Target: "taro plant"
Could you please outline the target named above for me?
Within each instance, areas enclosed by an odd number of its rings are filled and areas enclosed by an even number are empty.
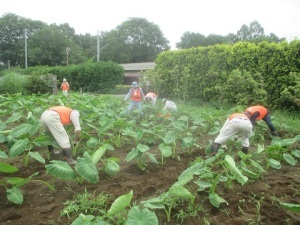
[[[171,145],[172,149],[172,158],[175,159],[176,157],[176,141],[178,137],[175,131],[171,130],[173,131],[168,131],[166,132],[164,137],[162,138],[165,144],[170,145]]]
[[[82,158],[78,158],[77,160],[77,164],[75,166],[75,172],[72,168],[72,167],[65,162],[61,161],[55,160],[50,161],[50,164],[46,165],[47,173],[52,175],[54,177],[64,180],[77,180],[78,184],[82,184],[85,179],[89,182],[93,183],[97,183],[99,179],[98,172],[96,167],[92,160],[92,157],[86,152],[85,152]]]
[[[22,204],[23,202],[23,194],[21,190],[21,187],[33,181],[45,184],[52,191],[54,191],[54,186],[51,185],[47,182],[40,180],[34,180],[33,177],[37,176],[39,172],[37,172],[26,178],[18,177],[6,177],[0,180],[0,186],[4,187],[6,189],[7,197],[8,200],[16,204]],[[18,172],[18,168],[9,164],[0,162],[0,171],[1,173],[10,174]]]
[[[194,202],[194,196],[185,188],[181,185],[177,183],[172,186],[167,192],[161,194],[159,197],[140,202],[145,207],[151,209],[163,209],[166,214],[167,220],[169,222],[170,222],[172,213],[172,210],[174,210],[178,204],[188,200],[188,204],[193,204]]]
[[[166,158],[171,156],[172,152],[171,146],[164,144],[166,143],[161,143],[160,145],[159,143],[159,148],[161,155],[161,160],[160,162],[162,166],[166,161],[165,160],[165,158]]]
[[[183,149],[187,149],[187,152],[190,154],[192,154],[193,150],[192,146],[193,148],[193,146],[200,147],[195,143],[197,139],[198,138],[194,138],[190,133],[187,133],[188,136],[184,137],[182,140],[182,145],[181,145]]]
[[[66,162],[54,160],[50,161],[50,164],[46,165],[47,172],[57,178],[65,180],[76,180],[80,185],[85,180],[91,183],[97,183],[99,180],[99,174],[97,164],[100,159],[104,163],[105,167],[105,172],[110,175],[115,175],[119,170],[119,166],[116,161],[119,161],[116,159],[102,159],[104,153],[105,153],[106,149],[110,147],[110,145],[104,145],[95,151],[91,157],[88,152],[84,152],[83,157],[77,157],[77,163],[75,166],[75,170],[69,165]]]
[[[108,202],[105,201],[109,199],[106,199],[103,203],[103,199],[101,199],[101,205],[99,205],[100,209],[95,209],[97,210],[96,215],[84,215],[82,212],[72,223],[72,225],[79,225],[86,224],[93,225],[98,224],[109,225],[110,223],[111,222],[118,221],[118,224],[125,224],[125,219],[127,212],[126,207],[130,207],[130,203],[132,199],[133,195],[133,191],[132,190],[128,193],[118,197],[111,205],[109,209],[107,210],[108,206]],[[149,220],[149,216],[144,215],[141,213],[136,215],[139,217],[132,219],[135,219],[134,224],[139,224],[138,223],[140,218],[141,220],[142,218],[142,224],[148,224],[147,221]],[[81,203],[77,208],[79,212],[83,211],[84,207],[80,207]],[[85,202],[89,201],[89,199],[84,199]],[[133,224],[131,221],[130,223],[126,223],[127,224]],[[97,200],[94,204],[98,204]],[[86,211],[91,213],[91,210]],[[133,216],[135,216],[134,213]]]
[[[149,155],[148,156],[153,163],[158,164],[157,160],[156,159],[152,153],[146,152],[149,151],[149,147],[147,145],[139,144],[138,143],[137,147],[132,149],[127,155],[125,159],[125,161],[129,162],[134,159],[137,161],[137,165],[140,170],[145,170],[147,164],[146,163],[145,155]]]

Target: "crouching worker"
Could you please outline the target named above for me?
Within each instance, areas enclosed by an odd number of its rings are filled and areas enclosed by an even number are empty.
[[[151,92],[150,92],[146,94],[145,99],[145,103],[151,103],[154,107],[156,103],[157,95],[155,93]]]
[[[51,134],[57,142],[62,149],[63,158],[67,163],[71,164],[75,164],[77,163],[72,157],[71,149],[71,145],[69,137],[64,127],[65,125],[73,123],[75,130],[76,136],[74,142],[75,145],[79,141],[81,128],[79,120],[80,115],[78,111],[67,107],[61,106],[56,106],[50,108],[43,112],[41,116],[41,122],[46,133]],[[48,146],[49,153],[53,153],[53,146]]]
[[[234,136],[235,134],[240,133],[242,136],[241,143],[242,141],[242,152],[246,154],[248,153],[249,143],[249,139],[252,133],[252,125],[249,118],[247,114],[241,113],[235,113],[229,116],[229,117],[226,121],[221,129],[219,134],[212,144],[211,147],[211,156],[214,156],[217,152],[221,144],[225,143],[228,139]]]
[[[268,109],[262,106],[256,105],[258,106],[254,106],[248,107],[245,111],[245,113],[249,113],[249,117],[253,127],[256,125],[256,121],[258,121],[262,120],[266,123],[270,130],[273,136],[279,136],[271,120],[271,117]]]

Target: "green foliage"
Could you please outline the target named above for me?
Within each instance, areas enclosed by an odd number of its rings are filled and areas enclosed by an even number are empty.
[[[233,103],[241,105],[247,105],[250,100],[255,100],[256,104],[260,104],[265,105],[267,98],[267,94],[264,88],[263,83],[262,77],[260,74],[256,74],[252,75],[251,73],[245,71],[235,70],[230,73],[225,82],[220,88],[220,97],[222,102],[226,102]]]
[[[25,89],[28,94],[42,94],[51,93],[53,92],[52,85],[52,81],[51,76],[40,76],[32,75],[27,77],[26,82],[24,86]]]
[[[105,33],[103,33],[101,43],[101,59],[105,61],[113,61],[119,63],[151,62],[155,60],[156,56],[162,51],[170,49],[168,42],[160,30],[158,26],[151,22],[150,22],[143,18],[130,18],[121,24],[115,29]]]
[[[80,194],[75,194],[73,198],[73,200],[68,200],[64,203],[64,207],[65,206],[61,212],[61,216],[63,216],[67,215],[69,219],[73,215],[79,213],[92,214],[96,214],[100,216],[103,216],[103,212],[105,212],[107,208],[107,206],[109,202],[113,198],[109,194],[101,193],[97,195],[95,191],[92,193],[90,193],[85,189],[84,193]]]
[[[228,45],[224,44],[206,47],[200,47],[177,51],[164,52],[159,54],[155,62],[156,66],[154,70],[143,74],[143,79],[149,80],[154,89],[159,90],[160,96],[169,97],[185,100],[188,99],[199,99],[203,101],[215,101],[232,103],[245,104],[250,100],[273,107],[282,107],[290,109],[299,109],[299,73],[300,69],[298,60],[300,40],[291,42],[292,43],[282,42],[278,44],[274,43],[262,42],[257,44],[246,42],[238,42],[233,45]]]
[[[8,73],[0,79],[0,93],[5,94],[5,93],[9,94],[18,93],[24,93],[25,91],[25,85],[26,79],[24,76],[14,73]]]

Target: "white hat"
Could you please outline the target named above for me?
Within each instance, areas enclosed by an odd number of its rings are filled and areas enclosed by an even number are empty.
[[[134,81],[132,84],[132,85],[134,88],[138,87],[138,83]]]
[[[64,77],[63,81],[67,81],[66,80]]]

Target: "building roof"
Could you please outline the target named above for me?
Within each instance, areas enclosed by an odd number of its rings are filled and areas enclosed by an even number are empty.
[[[155,62],[143,62],[141,63],[132,63],[124,64],[120,64],[124,69],[126,71],[139,71],[143,70],[154,69],[155,67]]]

